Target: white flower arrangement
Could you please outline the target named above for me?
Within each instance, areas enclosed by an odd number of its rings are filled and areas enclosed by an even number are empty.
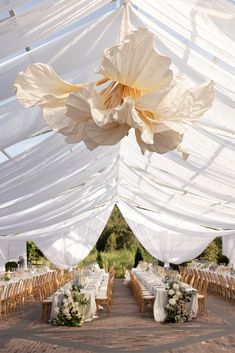
[[[54,323],[57,325],[64,326],[73,326],[71,327],[81,326],[84,320],[84,318],[80,310],[82,306],[86,306],[89,302],[85,297],[85,295],[80,292],[81,287],[77,285],[73,285],[71,290],[67,289],[64,293],[64,297],[62,301],[61,307]]]
[[[191,301],[193,295],[197,293],[193,290],[189,292],[184,289],[180,283],[174,280],[172,280],[168,279],[165,283],[165,288],[167,289],[168,301],[166,308],[167,315],[165,321],[166,322],[182,322],[186,321],[191,320],[191,313],[188,305]]]

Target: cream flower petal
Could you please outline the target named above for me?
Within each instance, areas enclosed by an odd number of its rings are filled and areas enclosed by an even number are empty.
[[[126,125],[110,124],[106,125],[105,128],[101,128],[94,123],[94,121],[90,121],[87,123],[82,125],[78,133],[74,135],[67,136],[65,140],[68,143],[75,143],[83,141],[90,150],[92,150],[97,147],[101,145],[113,145],[119,142],[123,137],[127,135],[130,128]]]
[[[92,118],[90,103],[92,92],[94,86],[94,82],[89,84],[85,85],[79,90],[69,95],[66,101],[66,113],[69,118],[75,122],[83,122],[87,121]]]
[[[121,105],[119,105],[115,108],[106,110],[100,96],[97,91],[93,89],[92,94],[92,99],[90,100],[92,116],[97,125],[101,127],[105,127],[109,124],[114,123],[129,125],[129,128],[139,129],[141,132],[141,139],[147,143],[153,143],[153,137],[154,131],[152,128],[151,124],[145,123],[141,118],[136,110],[134,106],[134,101],[130,97],[126,97]]]
[[[71,143],[77,142],[83,140],[89,149],[93,149],[99,145],[113,145],[120,141],[123,137],[127,135],[130,128],[125,122],[124,118],[128,112],[128,109],[123,105],[111,110],[105,110],[105,108],[101,97],[95,88],[95,84],[90,84],[85,86],[78,91],[70,95],[69,96],[66,102],[67,114],[68,117],[79,126],[79,130],[76,134],[72,134],[66,138],[66,142]]]
[[[130,128],[129,126],[125,125],[112,124],[108,124],[104,127],[106,128],[101,128],[94,123],[90,123],[85,125],[84,130],[88,137],[94,142],[99,145],[113,145],[117,143],[124,137],[127,135]],[[89,145],[87,145],[88,147],[89,149]]]
[[[95,143],[87,134],[84,130],[84,123],[83,125],[77,134],[70,135],[65,138],[65,141],[69,144],[79,143],[79,142],[83,141],[86,145],[88,148],[88,149],[92,150],[99,146],[99,144]]]
[[[164,89],[151,92],[142,96],[139,96],[135,101],[135,107],[140,110],[143,111],[157,112],[159,105],[162,100],[173,86],[171,85],[170,85]]]
[[[135,88],[141,91],[147,92],[166,87],[172,82],[172,71],[168,69],[171,63],[171,59],[167,57],[159,55],[154,48],[154,36],[146,28],[142,28],[137,31],[132,32],[128,34],[123,43],[105,50],[98,73],[106,77],[129,87]]]
[[[183,135],[178,133],[173,130],[168,130],[164,132],[154,134],[154,143],[152,144],[148,144],[144,143],[140,137],[140,133],[137,129],[136,132],[136,139],[141,149],[142,153],[143,153],[147,150],[151,152],[155,152],[161,154],[165,153],[171,150],[173,150],[182,142],[183,136]]]
[[[145,124],[149,124],[155,133],[163,132],[169,130],[173,130],[182,135],[187,129],[188,125],[197,120],[211,105],[214,97],[213,90],[213,84],[212,82],[201,85],[191,90],[189,88],[183,77],[179,76],[176,77],[172,86],[167,90],[158,91],[147,94],[136,99],[136,109],[145,112],[144,117]]]
[[[155,112],[160,120],[163,121],[168,120],[179,121],[179,122],[189,118],[191,116],[193,107],[194,98],[192,93],[189,89],[185,82],[185,80],[181,77],[176,77],[174,84],[160,102]]]
[[[213,81],[209,81],[198,86],[193,89],[192,92],[194,98],[194,102],[193,106],[192,113],[190,120],[192,121],[196,120],[206,112],[212,105],[215,96],[214,91],[214,83]]]
[[[14,88],[16,89],[16,96],[20,103],[26,107],[30,107],[32,106],[39,105],[43,107],[51,104],[53,99],[58,100],[63,100],[72,92],[77,90],[82,86],[78,85],[73,85],[62,80],[59,77],[51,67],[45,64],[37,63],[38,64],[33,64],[28,67],[25,72],[20,72],[17,77],[14,84]]]

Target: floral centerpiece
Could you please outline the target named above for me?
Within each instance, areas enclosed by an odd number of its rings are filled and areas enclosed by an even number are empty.
[[[230,271],[231,276],[235,276],[235,269],[231,268]]]
[[[84,317],[82,311],[83,307],[87,305],[88,305],[89,301],[81,291],[82,286],[74,284],[71,289],[72,290],[67,289],[64,293],[64,296],[60,310],[54,323],[57,325],[63,326],[78,327],[82,325],[84,321]]]
[[[195,290],[187,291],[183,287],[180,283],[179,281],[171,280],[165,280],[166,285],[165,287],[167,291],[168,301],[166,307],[166,311],[167,315],[165,319],[165,322],[183,322],[191,320],[191,316],[190,303],[194,294],[195,296],[197,292]]]

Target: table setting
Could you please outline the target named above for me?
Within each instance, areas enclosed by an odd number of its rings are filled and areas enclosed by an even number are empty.
[[[155,296],[153,311],[154,318],[156,322],[184,322],[196,317],[198,309],[197,291],[188,284],[180,282],[180,275],[175,273],[165,273],[165,275],[161,277],[156,275],[151,269],[148,270],[132,269],[133,272],[138,279],[151,294]]]
[[[96,318],[96,306],[95,297],[104,282],[106,282],[106,275],[104,269],[97,269],[93,272],[85,271],[78,271],[74,273],[74,278],[72,282],[68,283],[61,288],[58,289],[52,296],[52,305],[50,318],[50,322],[57,325],[72,326],[81,326],[84,321],[90,321]]]

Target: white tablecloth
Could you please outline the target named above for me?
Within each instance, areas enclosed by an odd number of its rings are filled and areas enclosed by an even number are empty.
[[[81,308],[82,313],[85,321],[90,321],[97,317],[96,314],[96,306],[95,297],[100,287],[105,276],[105,272],[102,269],[95,272],[85,279],[84,289],[81,290],[81,293],[84,293],[86,298],[89,300],[89,304]],[[53,321],[57,316],[59,312],[64,296],[64,290],[71,288],[72,283],[70,283],[61,288],[54,293],[52,299],[52,306],[50,320]]]
[[[152,294],[155,296],[155,300],[153,310],[154,317],[155,321],[159,322],[163,322],[165,319],[167,314],[166,313],[165,308],[167,304],[168,300],[167,291],[165,288],[165,284],[162,282],[160,278],[156,277],[152,272],[140,271],[133,269],[133,271],[137,277],[148,290]],[[190,304],[190,308],[192,315],[192,317],[196,317],[198,309],[198,296],[194,295]],[[185,283],[180,283],[185,287],[188,292],[194,289]]]

